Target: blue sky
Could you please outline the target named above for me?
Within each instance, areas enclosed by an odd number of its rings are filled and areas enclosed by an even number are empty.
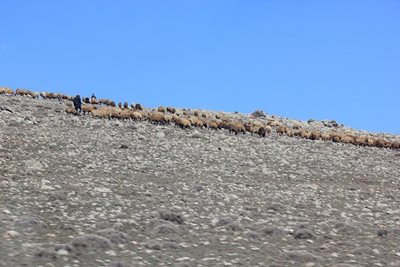
[[[260,108],[268,113],[296,119],[334,119],[351,127],[376,132],[400,133],[400,1],[381,0],[289,1],[268,0],[240,1],[231,0],[155,1],[104,1],[98,0],[66,1],[45,1],[1,0],[0,15],[2,22],[0,29],[0,86],[87,95],[94,93],[99,97],[106,97],[119,101],[138,102],[149,107],[164,105],[248,113]]]

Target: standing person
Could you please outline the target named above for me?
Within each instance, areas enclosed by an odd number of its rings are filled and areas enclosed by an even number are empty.
[[[76,95],[76,96],[73,101],[74,106],[76,111],[79,113],[81,113],[82,109],[81,107],[82,103],[81,100],[80,95]]]

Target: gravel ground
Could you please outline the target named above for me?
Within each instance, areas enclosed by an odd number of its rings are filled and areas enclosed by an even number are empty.
[[[203,129],[182,130],[171,126],[157,126],[144,122],[109,121],[65,114],[65,103],[54,100],[41,100],[12,96],[0,96],[0,171],[0,266],[211,266],[400,266],[400,151],[278,136],[274,133],[265,138],[248,135],[232,135],[225,131],[214,131]]]

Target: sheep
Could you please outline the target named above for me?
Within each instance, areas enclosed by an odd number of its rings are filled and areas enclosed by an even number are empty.
[[[82,110],[85,116],[86,113],[91,113],[94,109],[95,111],[95,106],[91,105],[82,105]]]
[[[144,107],[140,104],[139,103],[135,105],[135,109],[138,110],[144,110]]]
[[[15,94],[16,95],[24,96],[29,95],[31,96],[31,91],[24,89],[16,89]]]
[[[164,119],[165,123],[170,124],[172,122],[173,118],[171,115],[166,114],[165,116],[164,114]]]
[[[375,146],[375,138],[371,137],[367,137],[366,144],[369,146]]]
[[[117,107],[111,107],[110,110],[110,117],[113,118],[118,119],[122,118],[122,115],[121,114],[123,110],[121,108]]]
[[[203,128],[204,126],[204,125],[203,121],[202,121],[198,119],[197,119],[193,122],[195,123],[191,125],[194,125],[196,127]]]
[[[54,96],[54,98],[59,100],[60,102],[62,99],[62,94],[60,93],[55,93]]]
[[[101,106],[103,104],[109,106],[111,104],[112,100],[104,98],[102,98],[98,100],[98,102]]]
[[[135,121],[141,121],[143,117],[142,114],[134,110],[130,110],[130,118]]]
[[[367,136],[363,135],[362,136],[356,137],[354,141],[354,142],[356,145],[363,146],[368,145],[368,143]]]
[[[321,133],[318,131],[312,131],[311,134],[310,139],[313,140],[317,140],[321,139]]]
[[[341,142],[341,135],[339,133],[333,132],[331,134],[331,138],[333,142]]]
[[[186,119],[178,117],[173,117],[173,119],[176,125],[177,126],[183,129],[191,128],[191,123]]]
[[[158,112],[163,113],[165,114],[166,112],[166,108],[163,106],[159,106],[157,110]]]
[[[196,110],[193,112],[194,116],[199,116],[200,115],[199,111]]]
[[[264,123],[261,122],[261,121],[254,119],[249,121],[251,122],[250,123],[254,126],[260,127],[264,127],[265,126]]]
[[[393,148],[393,143],[389,141],[386,141],[384,145],[385,148]]]
[[[298,136],[305,139],[310,139],[311,137],[311,132],[307,130],[303,129],[301,130],[297,132],[296,131],[297,136]]]
[[[167,112],[172,113],[170,114],[175,114],[176,113],[176,109],[174,107],[170,107],[170,106],[166,108]]]
[[[240,133],[246,134],[244,133],[246,132],[245,128],[242,123],[236,121],[236,122],[229,123],[229,128],[228,128],[230,133],[232,133],[232,131],[236,135]]]
[[[68,106],[65,111],[68,115],[69,114],[77,115],[78,113],[75,109],[74,107],[70,106]]]
[[[202,112],[201,115],[201,117],[206,118],[210,117],[210,115],[205,112]]]
[[[124,102],[123,108],[124,107],[125,109],[129,109],[129,107],[128,102]]]
[[[288,128],[286,128],[286,135],[290,137],[293,137],[294,135],[293,131],[292,131]]]
[[[164,114],[160,112],[155,111],[157,112],[152,112],[149,117],[149,121],[154,124],[165,124]]]
[[[204,127],[208,128],[209,124],[209,120],[207,118],[201,117],[197,119],[199,119],[203,124],[203,128]]]
[[[119,111],[118,113],[116,117],[116,118],[124,120],[130,120],[131,118],[131,111],[128,109],[121,109],[120,113]]]
[[[276,132],[281,135],[285,134],[290,130],[285,126],[281,125],[277,127]]]
[[[111,116],[113,112],[114,107],[110,107],[106,106],[107,107],[101,107],[92,111],[91,113],[92,117],[97,118],[111,118]]]
[[[91,103],[89,97],[83,97],[82,100],[84,103],[89,104]]]
[[[257,133],[258,133],[260,137],[265,137],[267,133],[270,134],[272,130],[273,129],[269,126],[264,126],[266,127],[261,127],[259,128]]]
[[[198,117],[194,116],[190,116],[190,117],[186,119],[189,121],[192,126],[199,127],[201,128],[205,126],[205,123]]]
[[[213,120],[214,121],[210,121],[208,124],[208,128],[210,129],[213,129],[218,130],[218,122]]]
[[[6,94],[13,95],[14,93],[14,92],[11,88],[5,87],[0,87],[0,94]]]
[[[294,123],[292,127],[292,128],[297,130],[302,128],[301,124],[299,123]]]
[[[45,92],[41,92],[40,95],[43,99],[50,99],[50,94],[51,94],[53,93]]]
[[[37,92],[31,92],[30,94],[33,99],[38,99],[39,97],[39,93]]]
[[[215,118],[218,119],[223,119],[223,115],[221,114],[217,114],[219,113],[215,114]]]
[[[225,119],[221,121],[219,121],[219,123],[218,128],[221,129],[227,129],[229,130],[231,122],[232,124],[233,122],[229,119]]]
[[[116,107],[116,105],[114,101],[111,101],[109,104],[109,106],[114,107]]]
[[[356,141],[357,138],[353,137],[355,136],[349,135],[342,135],[340,136],[340,140],[342,143],[349,144],[354,144],[358,143]]]
[[[400,149],[400,143],[398,142],[394,142],[393,144],[393,148],[396,149]]]
[[[378,147],[385,147],[386,140],[385,140],[381,138],[377,138],[375,141],[375,146]]]
[[[272,127],[276,127],[280,126],[280,123],[278,121],[274,120],[269,120],[267,123],[267,125]]]
[[[99,99],[98,101],[95,97],[91,97],[90,102],[92,104],[99,104]]]
[[[62,94],[61,98],[64,100],[73,100],[73,97],[65,94]]]
[[[331,140],[331,135],[330,134],[326,132],[322,132],[321,134],[321,138],[324,142],[325,141]]]
[[[243,125],[245,127],[246,131],[250,132],[253,136],[254,133],[258,133],[259,129],[263,127],[256,126],[251,123],[248,122]]]

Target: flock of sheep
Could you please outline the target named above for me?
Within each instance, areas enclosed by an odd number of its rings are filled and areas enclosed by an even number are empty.
[[[219,113],[201,112],[196,110],[182,109],[178,110],[172,107],[166,107],[161,106],[156,109],[145,109],[141,104],[129,105],[126,101],[123,105],[120,101],[117,106],[114,101],[107,99],[100,99],[84,97],[83,100],[82,110],[84,114],[90,114],[95,118],[141,121],[146,120],[154,124],[162,124],[164,125],[173,124],[180,128],[185,129],[194,127],[205,128],[212,130],[221,130],[225,129],[234,134],[258,134],[261,138],[274,132],[291,137],[296,137],[313,140],[319,140],[337,142],[362,146],[372,146],[384,148],[400,149],[400,142],[389,141],[383,138],[370,135],[359,135],[355,132],[345,132],[334,129],[329,131],[313,130],[305,128],[302,124],[298,123],[290,125],[285,125],[274,118],[270,118],[264,121],[259,120],[254,118],[246,120],[236,119],[227,115]],[[66,114],[78,114],[73,106],[71,101],[73,97],[63,94],[43,92],[43,93],[32,92],[28,90],[16,89],[15,95],[29,96],[35,98],[67,100]],[[14,90],[2,86],[0,89],[0,94],[14,94]]]

